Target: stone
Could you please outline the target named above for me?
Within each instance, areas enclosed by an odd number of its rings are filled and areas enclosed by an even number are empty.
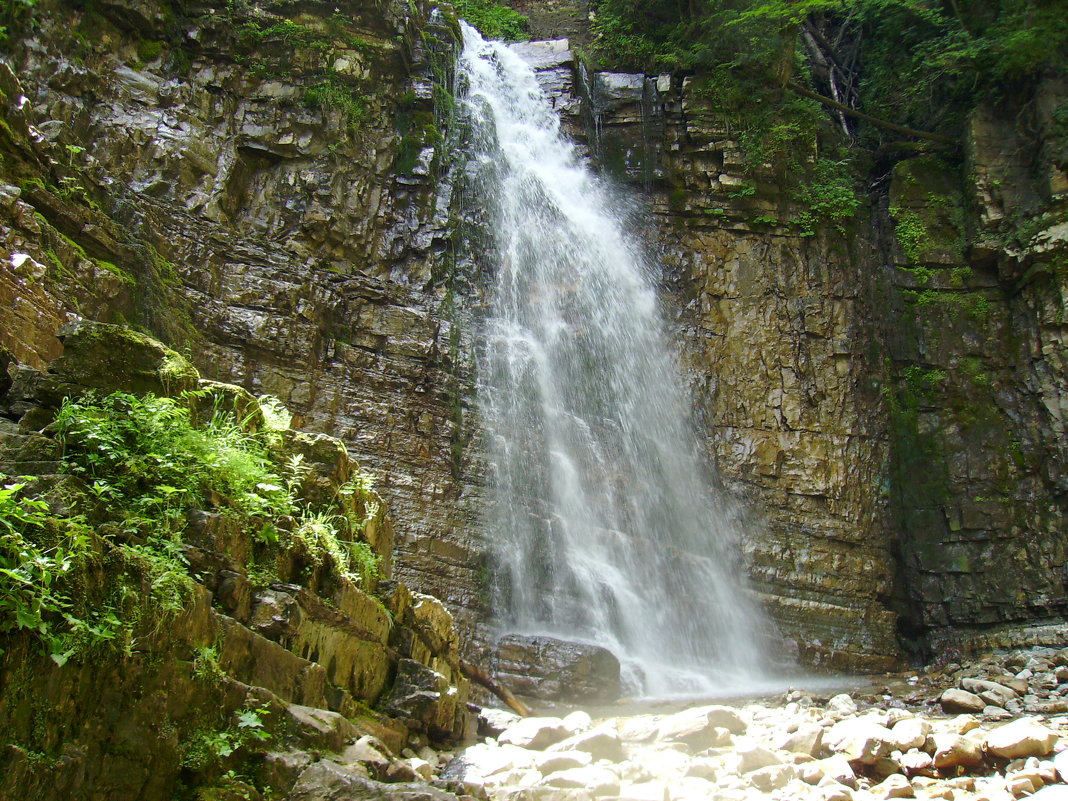
[[[824,745],[834,752],[844,755],[849,761],[864,765],[873,765],[881,758],[889,754],[894,737],[890,730],[869,718],[852,718],[837,723],[824,733]]]
[[[905,752],[923,747],[931,730],[931,724],[922,718],[915,717],[905,719],[896,723],[891,730],[891,746],[893,750],[898,750]]]
[[[593,761],[593,756],[589,752],[581,751],[573,752],[543,752],[535,757],[534,767],[544,776],[563,770],[589,766]]]
[[[303,771],[288,797],[288,801],[345,801],[354,797],[368,801],[457,801],[455,795],[425,784],[382,784],[347,770],[337,763],[325,759],[315,763]]]
[[[944,691],[939,699],[943,711],[948,713],[961,712],[965,713],[980,712],[985,708],[986,702],[978,696],[965,690],[951,688]]]
[[[1006,703],[1017,698],[1018,694],[1010,688],[996,682],[966,678],[961,681],[961,689],[977,695],[988,704],[1000,707],[1004,707]]]
[[[730,740],[729,735],[743,733],[746,729],[746,723],[735,710],[724,706],[707,706],[686,710],[667,717],[661,722],[658,733],[658,738],[666,742],[683,742],[697,751],[726,744]],[[727,732],[728,737],[724,738],[723,730]]]
[[[576,751],[590,753],[595,760],[621,761],[625,756],[622,740],[614,726],[610,724],[603,724],[597,728],[569,737],[549,747],[551,751],[558,752]],[[567,727],[566,720],[563,725]]]
[[[108,392],[120,390],[136,394],[154,394],[160,396],[176,396],[197,388],[200,377],[193,365],[183,356],[150,337],[122,326],[80,319],[61,327],[58,335],[63,344],[63,355],[51,363],[39,386],[40,400],[44,405],[56,407],[66,395],[79,396],[91,388]]]
[[[900,774],[894,774],[889,776],[881,783],[871,788],[872,795],[880,799],[903,798],[911,798],[915,797],[915,792],[910,782],[905,777]]]
[[[535,753],[523,748],[511,745],[496,745],[477,744],[470,747],[447,763],[441,774],[441,778],[481,784],[488,778],[498,774],[530,768],[534,765]]]
[[[486,736],[495,737],[520,720],[520,716],[510,711],[494,708],[484,707],[479,710],[477,727],[477,731],[480,736]]]
[[[934,766],[934,762],[932,756],[925,752],[917,750],[913,750],[898,757],[898,763],[905,772],[909,775],[926,775]]]
[[[1034,801],[1068,801],[1068,786],[1062,785],[1049,785],[1038,790],[1028,797]]]
[[[669,786],[666,801],[708,801],[712,799],[727,801],[731,796],[726,795],[714,784],[706,780],[694,777],[683,777],[672,781]]]
[[[983,708],[982,716],[985,721],[996,722],[1007,720],[1013,718],[1013,713],[999,706],[995,706],[991,705]]]
[[[786,764],[778,764],[759,768],[748,773],[748,779],[752,785],[763,792],[767,793],[784,788],[789,782],[797,776],[797,770],[794,765]]]
[[[545,786],[559,788],[579,788],[584,789],[594,796],[606,796],[617,795],[620,789],[620,779],[611,771],[595,765],[586,767],[568,769],[554,773],[547,777],[544,782]]]
[[[1033,718],[1021,718],[992,730],[985,735],[984,747],[988,754],[1003,758],[1012,758],[1034,756],[1044,756],[1052,752],[1058,734]]]
[[[354,726],[341,714],[327,710],[298,704],[288,704],[285,711],[291,730],[297,733],[303,743],[332,751],[340,751],[346,741],[353,739],[357,732]]]
[[[465,732],[468,713],[466,707],[460,703],[460,696],[455,686],[451,685],[446,677],[434,670],[411,659],[399,659],[394,683],[381,702],[381,710],[386,714],[406,722],[411,726],[424,729],[436,740],[449,741],[457,739]]]
[[[564,724],[562,719],[557,717],[528,717],[520,720],[507,728],[498,738],[499,743],[514,745],[525,749],[543,750],[554,744],[563,740],[570,736],[570,732]]]
[[[931,736],[933,751],[932,755],[934,766],[940,769],[954,767],[959,765],[970,766],[979,764],[983,758],[983,747],[981,742],[969,736],[950,733],[936,733]]]
[[[841,693],[829,699],[826,706],[828,713],[834,715],[841,717],[845,717],[857,714],[857,707],[855,702],[849,694],[845,693]]]
[[[776,744],[776,749],[793,753],[799,753],[814,756],[820,749],[824,732],[824,728],[816,724],[801,723],[795,731],[779,739]]]
[[[618,798],[627,801],[666,801],[670,798],[667,784],[659,781],[647,781],[649,782],[629,783],[623,784]]]
[[[570,713],[563,718],[563,722],[566,728],[574,734],[586,731],[592,726],[592,721],[591,717],[586,711],[579,710]]]
[[[621,693],[619,661],[606,648],[549,637],[511,634],[503,637],[497,642],[498,678],[516,693],[546,700],[573,701],[614,701]]]
[[[857,777],[848,760],[840,753],[814,763],[818,765],[826,777],[835,782],[855,789],[857,785]]]
[[[358,764],[362,766],[369,777],[382,781],[388,776],[392,760],[385,754],[385,750],[373,737],[364,736],[346,747],[340,752],[337,761],[346,766]]]
[[[736,769],[738,773],[748,773],[766,767],[783,764],[785,760],[779,754],[764,747],[755,741],[751,740],[742,740],[736,743],[733,753],[728,756],[736,761]]]
[[[1068,750],[1058,752],[1052,759],[1052,763],[1061,781],[1068,782]]]

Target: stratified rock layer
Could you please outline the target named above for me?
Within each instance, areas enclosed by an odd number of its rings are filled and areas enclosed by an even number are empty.
[[[755,586],[804,660],[855,668],[883,669],[901,658],[900,641],[920,656],[961,647],[1035,642],[1061,637],[1066,607],[1066,350],[1063,197],[1068,185],[1054,113],[1067,94],[1063,81],[1048,78],[1022,93],[1013,109],[981,108],[969,121],[964,139],[968,181],[930,155],[905,160],[849,226],[801,236],[780,176],[748,174],[729,120],[678,77],[596,73],[583,80],[562,36],[583,36],[584,2],[543,4],[534,25],[557,42],[529,46],[567,126],[607,171],[647,192],[652,212],[648,235],[662,244],[669,307],[709,452],[727,489],[744,498]],[[479,504],[478,425],[469,406],[477,276],[455,258],[450,150],[445,97],[454,27],[422,4],[345,2],[321,10],[297,4],[173,8],[160,2],[40,0],[28,27],[11,26],[9,69],[0,64],[0,234],[0,358],[40,367],[61,353],[55,333],[72,316],[139,323],[191,357],[205,375],[282,398],[305,427],[334,433],[374,473],[394,515],[407,523],[397,534],[397,575],[414,588],[441,596],[467,631],[486,618],[484,551],[476,526]],[[892,228],[917,222],[924,233],[904,253]]]

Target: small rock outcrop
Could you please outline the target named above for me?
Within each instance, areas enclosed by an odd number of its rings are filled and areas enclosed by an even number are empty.
[[[0,543],[3,603],[0,645],[0,798],[108,797],[120,801],[171,797],[182,786],[218,798],[334,799],[358,791],[366,798],[452,799],[455,794],[427,786],[441,764],[440,750],[465,741],[475,730],[452,617],[440,602],[391,579],[392,525],[382,500],[338,439],[288,429],[277,401],[262,402],[237,387],[202,380],[187,359],[151,338],[116,325],[80,320],[63,329],[64,353],[43,371],[11,361],[9,389],[0,398],[0,471],[4,476],[5,528]],[[66,530],[87,545],[68,544],[62,561],[53,560],[53,538]],[[173,465],[207,478],[186,481]]]
[[[497,671],[502,680],[517,693],[542,700],[591,702],[616,700],[621,692],[619,661],[611,652],[600,646],[543,636],[513,634],[502,637],[497,644]]]

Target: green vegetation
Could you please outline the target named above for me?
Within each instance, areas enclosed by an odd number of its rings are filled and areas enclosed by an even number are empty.
[[[308,88],[304,96],[304,102],[307,107],[320,109],[324,111],[335,109],[340,110],[350,126],[355,127],[367,117],[366,98],[353,86],[340,79],[334,74],[328,73],[325,77]]]
[[[226,728],[220,729],[203,728],[197,731],[182,745],[182,766],[197,772],[204,772],[219,761],[231,756],[243,748],[267,741],[272,737],[265,729],[265,719],[269,714],[269,709],[264,706],[253,708],[248,708],[234,713],[234,719]]]
[[[527,27],[528,21],[527,17],[495,0],[457,0],[454,4],[457,15],[474,27],[486,38],[510,41],[518,41],[528,39]]]
[[[820,224],[832,224],[840,233],[845,233],[845,225],[855,214],[861,202],[854,189],[854,181],[842,162],[835,162],[828,159],[820,159],[812,173],[812,182],[803,183],[794,191],[795,199],[802,209],[797,221],[802,236],[813,236]]]
[[[795,223],[804,236],[826,225],[841,229],[857,209],[856,183],[864,170],[886,166],[859,154],[865,149],[885,159],[879,148],[902,148],[901,138],[919,140],[924,148],[950,147],[959,140],[964,118],[980,101],[1014,97],[1034,75],[1063,71],[1068,64],[1068,17],[1056,0],[979,0],[933,4],[912,0],[697,0],[687,3],[662,3],[655,0],[598,0],[595,5],[593,57],[605,68],[691,73],[694,98],[704,98],[707,113],[729,124],[739,141],[750,177],[771,179],[799,209]],[[905,252],[916,251],[923,227],[907,217],[897,221]]]
[[[191,509],[209,509],[234,520],[254,539],[266,565],[285,548],[303,559],[368,585],[378,578],[378,558],[362,535],[381,510],[371,492],[372,481],[361,473],[339,488],[330,502],[313,502],[303,496],[310,469],[298,455],[280,462],[281,429],[289,419],[278,401],[265,403],[267,424],[263,432],[252,431],[251,418],[235,412],[237,406],[201,390],[175,398],[130,395],[122,392],[64,400],[52,426],[62,451],[61,468],[72,479],[61,485],[63,504],[77,513],[53,513],[47,499],[35,499],[30,479],[4,482],[0,494],[0,634],[21,630],[32,633],[58,664],[104,650],[129,654],[139,639],[185,608],[195,589],[183,553]],[[207,651],[198,653],[194,671],[209,675],[218,658]],[[259,576],[267,582],[280,579],[267,566]]]

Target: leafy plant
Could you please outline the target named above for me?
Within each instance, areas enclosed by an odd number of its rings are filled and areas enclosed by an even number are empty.
[[[233,721],[226,729],[200,729],[184,745],[182,752],[182,766],[195,771],[202,771],[221,760],[228,758],[240,750],[269,740],[272,736],[265,729],[265,720],[270,711],[267,706],[247,707],[243,710],[235,711]]]

